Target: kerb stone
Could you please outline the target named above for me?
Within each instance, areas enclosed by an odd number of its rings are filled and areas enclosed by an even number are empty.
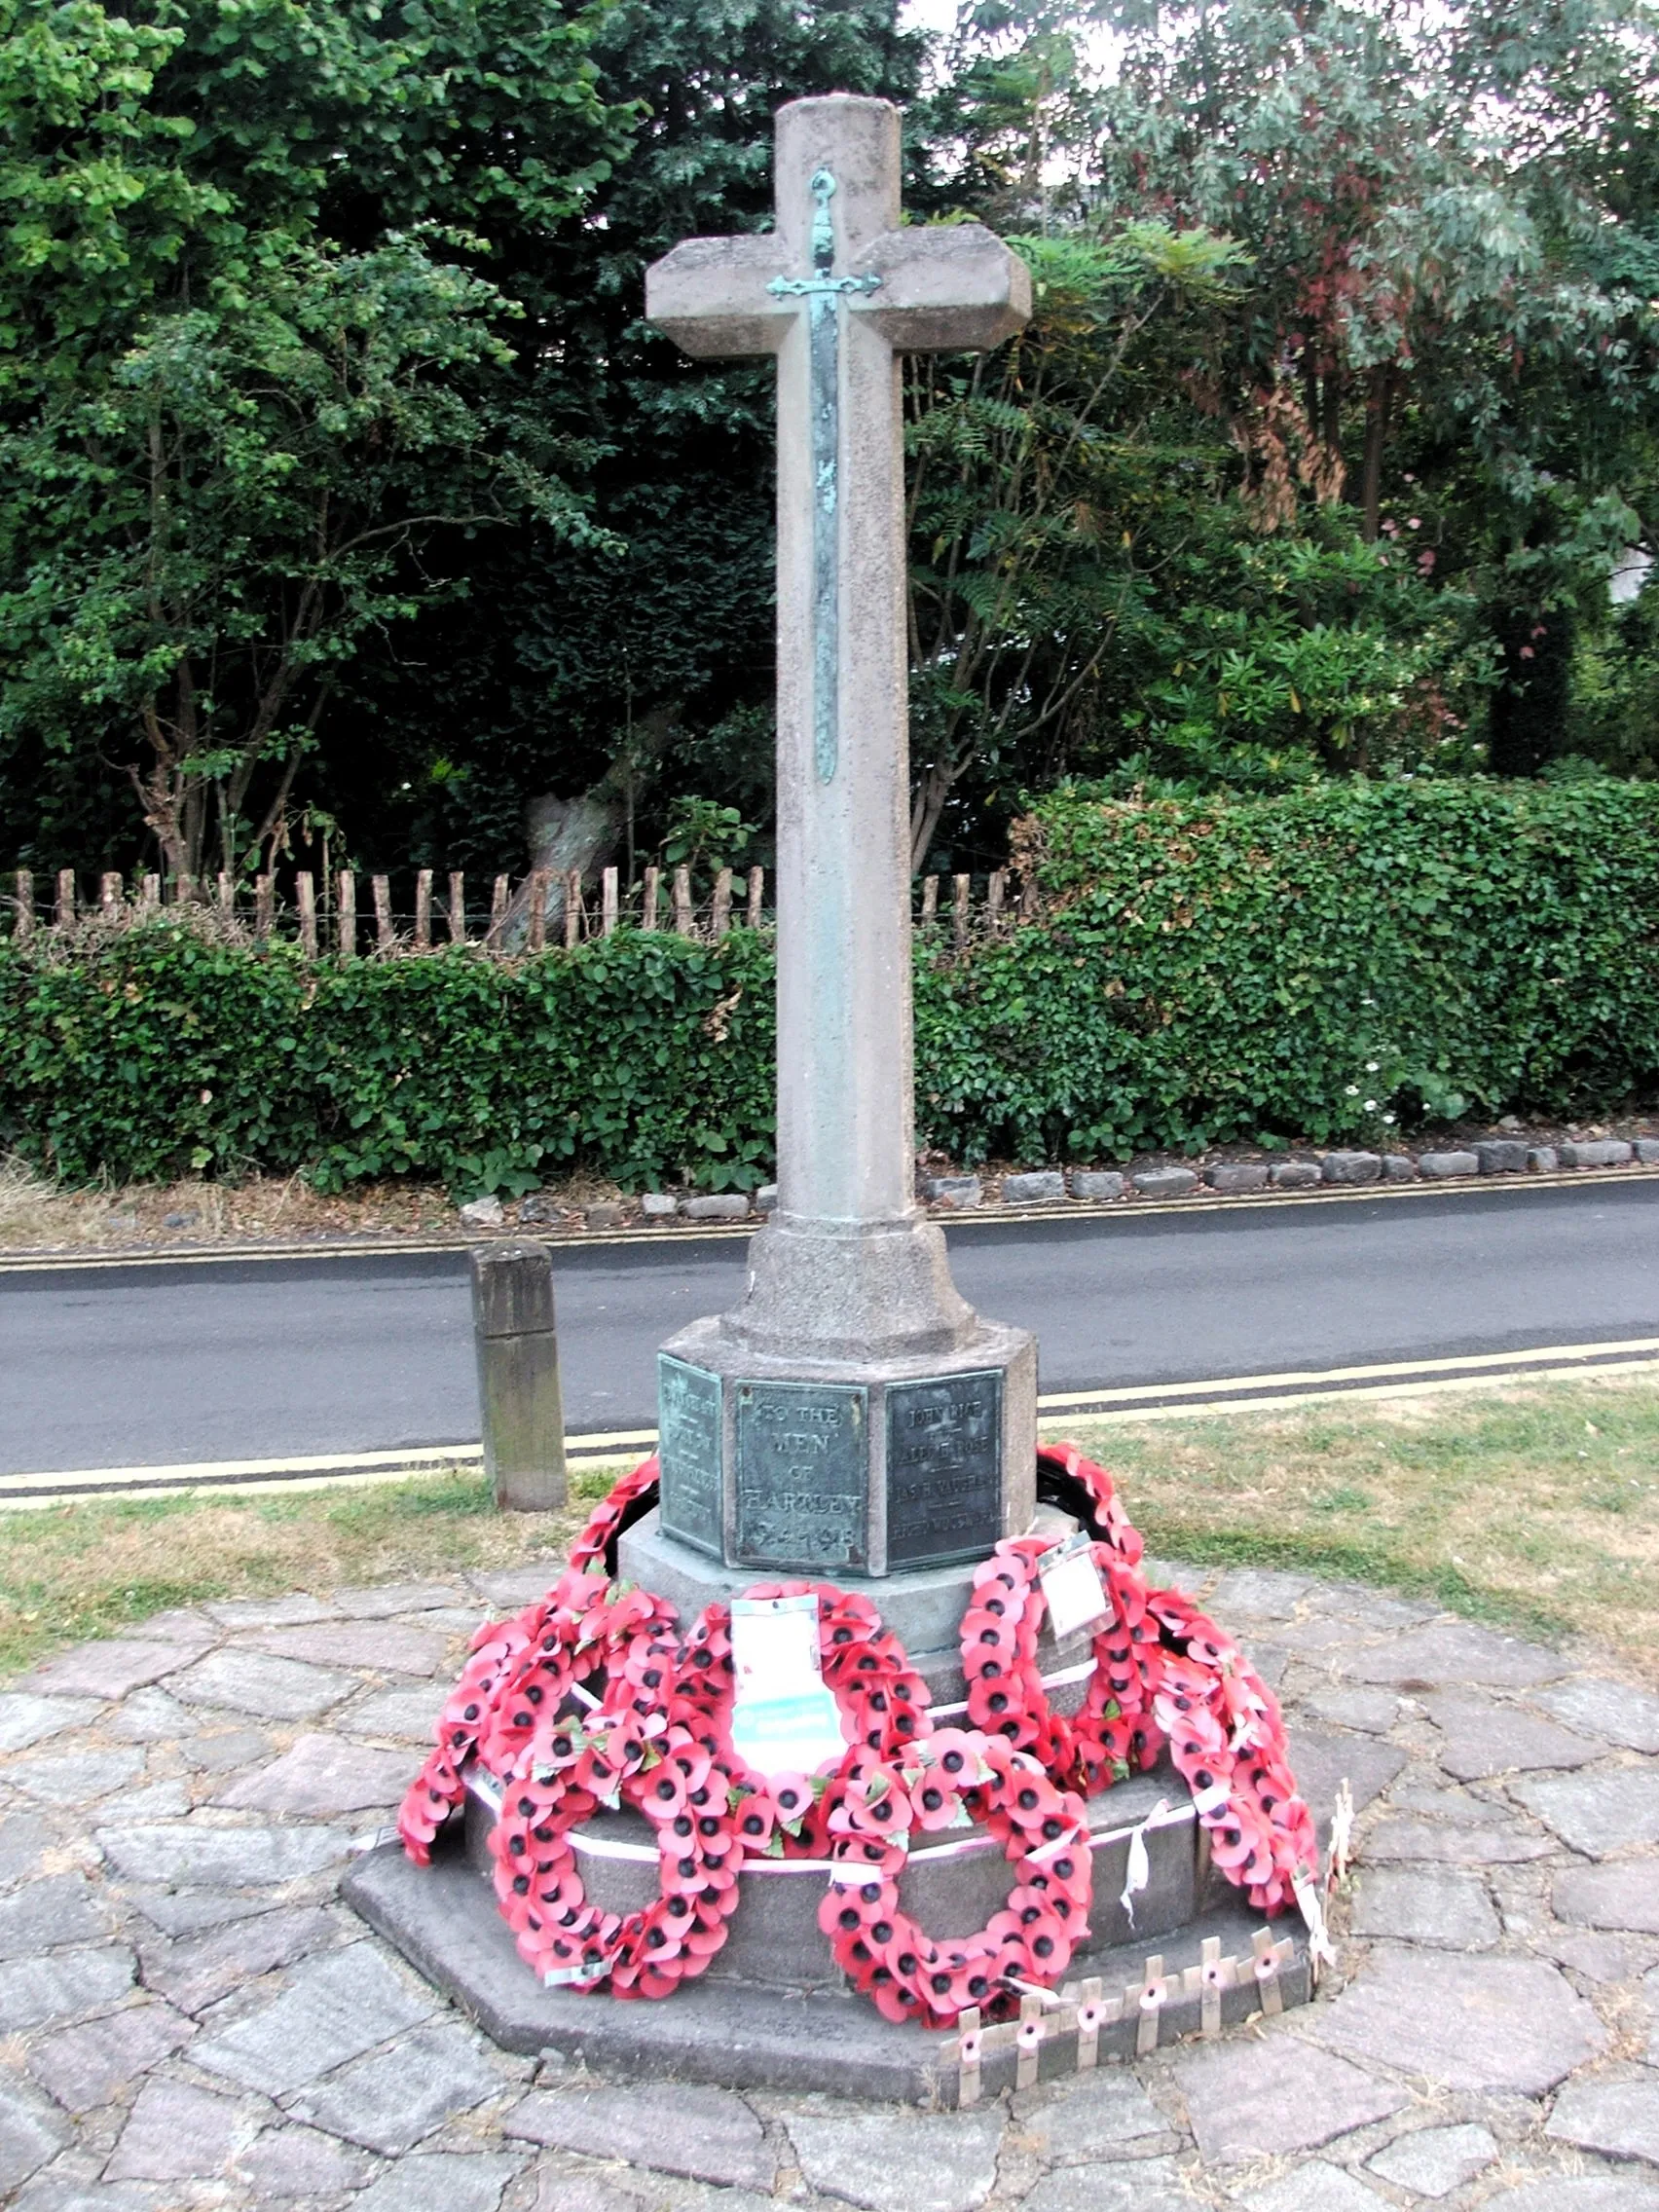
[[[1265,1189],[1268,1183],[1268,1165],[1261,1162],[1221,1162],[1204,1169],[1204,1182],[1220,1195],[1235,1195]]]
[[[931,1177],[922,1184],[922,1196],[931,1201],[957,1210],[968,1210],[980,1206],[983,1195],[981,1180],[977,1175]]]
[[[1198,1177],[1196,1171],[1176,1166],[1169,1166],[1136,1171],[1128,1178],[1137,1195],[1151,1198],[1166,1198],[1187,1195],[1198,1187]]]
[[[1073,1169],[1068,1172],[1067,1182],[1070,1195],[1074,1199],[1097,1202],[1120,1198],[1123,1195],[1124,1184],[1123,1173],[1117,1170]]]
[[[1289,1160],[1274,1164],[1271,1169],[1271,1180],[1273,1187],[1281,1189],[1309,1189],[1318,1186],[1323,1179],[1319,1162],[1311,1160]]]
[[[1062,1201],[1066,1196],[1065,1179],[1059,1170],[1017,1173],[1004,1177],[1002,1187],[1003,1203],[1013,1205],[1048,1204]]]
[[[1456,1150],[1425,1153],[1419,1156],[1418,1164],[1419,1174],[1425,1179],[1451,1179],[1474,1175],[1482,1171],[1478,1155],[1472,1150]]]
[[[1501,1139],[1481,1141],[1472,1147],[1482,1174],[1525,1172],[1528,1164],[1528,1146],[1523,1139]]]
[[[1321,1163],[1322,1179],[1332,1185],[1360,1185],[1378,1181],[1382,1176],[1382,1164],[1381,1156],[1371,1152],[1358,1150],[1339,1150],[1325,1154]]]

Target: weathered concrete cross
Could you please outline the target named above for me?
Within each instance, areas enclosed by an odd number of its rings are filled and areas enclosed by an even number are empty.
[[[988,348],[1019,329],[1030,312],[1029,274],[999,240],[978,225],[901,228],[899,112],[882,100],[836,94],[787,105],[777,116],[774,233],[685,241],[647,272],[646,314],[694,356],[778,355],[778,855],[779,1217],[756,1242],[756,1272],[790,1276],[793,1342],[802,1351],[815,1334],[850,1343],[866,1327],[878,1339],[948,1336],[967,1313],[938,1266],[931,1291],[889,1253],[860,1298],[861,1244],[914,1228],[903,471],[898,354],[906,350]],[[842,1292],[817,1331],[808,1280],[831,1263]],[[756,1337],[775,1335],[756,1313]]]

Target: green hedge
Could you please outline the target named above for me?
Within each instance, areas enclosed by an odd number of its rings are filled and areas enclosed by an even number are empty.
[[[1464,1113],[1581,1114],[1653,1093],[1659,1063],[1659,785],[1602,781],[1555,785],[1332,783],[1280,797],[1120,804],[1072,787],[1051,796],[1019,831],[1045,894],[1045,923],[934,977],[918,1020],[917,1066],[927,1071],[923,1117],[971,1156],[1108,1158],[1239,1139],[1386,1140],[1391,1130]]]
[[[506,963],[460,947],[418,958],[305,962],[291,944],[240,949],[170,917],[103,938],[70,958],[0,946],[0,1140],[74,1181],[105,1174],[118,1181],[305,1166],[323,1189],[400,1173],[442,1180],[465,1197],[484,1190],[524,1191],[584,1162],[646,1189],[682,1169],[707,1188],[749,1187],[765,1179],[773,1150],[771,946],[768,939],[736,934],[718,946],[624,932],[604,944]]]
[[[1121,804],[1070,788],[1046,800],[1019,834],[1044,890],[1044,918],[955,957],[936,939],[917,950],[918,1130],[960,1160],[1100,1159],[1238,1139],[1384,1140],[1391,1130],[1464,1111],[1590,1114],[1659,1089],[1659,785],[1512,786],[1485,783],[1330,785],[1272,799]],[[325,1187],[399,1173],[441,1179],[460,1193],[523,1190],[583,1162],[636,1189],[685,1176],[704,1188],[753,1187],[772,1165],[771,937],[738,931],[718,946],[625,931],[606,942],[503,964],[463,947],[418,958],[305,963],[291,945],[240,948],[167,917],[64,949],[0,944],[0,1142],[74,1180],[305,1167]]]

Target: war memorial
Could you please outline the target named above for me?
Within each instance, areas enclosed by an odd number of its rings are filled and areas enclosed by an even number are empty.
[[[691,356],[774,355],[778,373],[778,1210],[755,1237],[742,1304],[682,1330],[659,1354],[659,1453],[600,1510],[547,1601],[481,1636],[402,1818],[403,1844],[370,1856],[347,1884],[357,1909],[506,2047],[737,2085],[821,2087],[950,2104],[1307,1998],[1323,1941],[1313,1824],[1288,1773],[1276,1709],[1237,1650],[1177,1593],[1147,1589],[1137,1538],[1106,1477],[1070,1453],[1038,1452],[1035,1342],[972,1310],[952,1283],[941,1231],[914,1203],[901,353],[994,347],[1029,314],[1029,276],[980,225],[903,226],[898,111],[884,101],[838,95],[796,102],[778,114],[772,233],[686,240],[647,273],[646,313]]]

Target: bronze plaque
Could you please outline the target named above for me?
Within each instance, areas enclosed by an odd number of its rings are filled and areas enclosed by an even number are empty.
[[[988,1555],[1001,1536],[1002,1375],[992,1370],[888,1386],[887,1493],[888,1569],[892,1570]]]
[[[738,1564],[829,1574],[864,1571],[867,1567],[868,1395],[866,1386],[755,1381],[736,1384],[736,1557]]]
[[[665,1353],[658,1353],[659,1402],[660,1525],[664,1532],[719,1558],[722,1552],[721,1473],[721,1387],[719,1378]]]

